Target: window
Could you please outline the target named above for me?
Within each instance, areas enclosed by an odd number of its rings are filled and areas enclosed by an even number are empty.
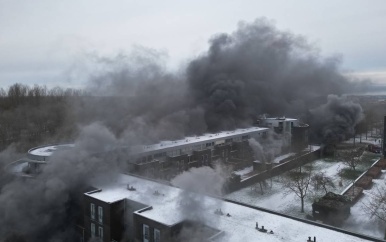
[[[99,223],[103,223],[103,208],[100,206],[98,206],[98,219]]]
[[[244,140],[249,139],[249,135],[244,135],[246,136],[242,136],[243,141]]]
[[[90,206],[90,213],[91,219],[95,219],[95,204],[91,203]]]
[[[143,224],[143,242],[149,242],[150,238],[149,239],[150,235],[149,237],[150,233],[149,230],[149,226],[145,224]]]
[[[99,238],[103,240],[103,227],[99,227],[98,230],[99,234]]]
[[[95,237],[95,224],[93,223],[91,223],[91,237]]]
[[[154,242],[160,242],[161,241],[160,230],[156,229],[154,229]]]
[[[181,160],[178,165],[179,165],[179,170],[183,170],[184,168],[184,160]]]

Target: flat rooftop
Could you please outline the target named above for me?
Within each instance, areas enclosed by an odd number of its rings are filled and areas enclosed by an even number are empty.
[[[36,147],[29,150],[28,153],[29,154],[36,156],[43,156],[47,157],[51,156],[54,152],[59,150],[66,149],[74,148],[74,144],[59,144],[57,145],[51,145]]]
[[[297,119],[291,118],[279,117],[275,117],[277,118],[266,118],[261,120],[272,120],[287,121],[297,121]]]
[[[200,136],[186,137],[184,139],[171,141],[161,141],[160,143],[147,145],[138,146],[133,149],[139,153],[143,152],[147,152],[165,149],[185,145],[198,144],[228,138],[230,138],[241,135],[247,135],[251,133],[258,132],[262,132],[270,129],[269,128],[257,127],[248,127],[250,128],[238,129],[230,131],[223,131],[216,133],[207,133]]]
[[[138,202],[152,206],[152,209],[140,213],[136,212],[142,216],[157,221],[166,225],[172,225],[186,219],[192,219],[192,216],[199,216],[204,219],[203,223],[205,223],[209,226],[224,232],[224,236],[215,241],[247,241],[264,241],[268,242],[285,241],[306,241],[309,236],[316,236],[317,242],[323,242],[338,241],[342,242],[371,241],[325,228],[306,223],[289,218],[277,215],[214,198],[192,193],[173,187],[147,180],[123,174],[117,177],[115,181],[108,185],[103,185],[93,184],[102,191],[86,195],[103,201],[108,203],[112,203],[126,198]],[[264,226],[268,231],[272,230],[275,234],[263,233],[254,229],[257,221],[260,227]],[[127,184],[134,187],[137,191],[131,191],[127,190]],[[215,214],[216,209],[221,209],[223,215]],[[230,217],[225,215],[229,213]],[[154,194],[157,190],[158,194]]]

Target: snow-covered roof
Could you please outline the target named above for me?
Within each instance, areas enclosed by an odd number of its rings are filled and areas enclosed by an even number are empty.
[[[74,144],[59,144],[57,145],[51,145],[36,147],[29,150],[28,153],[29,155],[40,156],[48,157],[52,155],[55,151],[62,149],[74,148]]]
[[[281,117],[277,117],[279,118],[266,118],[262,120],[268,120],[272,121],[270,120],[286,121],[297,121],[297,119],[291,118]]]
[[[202,213],[205,217],[205,222],[207,225],[220,230],[224,232],[224,236],[218,241],[236,241],[264,241],[268,242],[285,241],[306,241],[309,236],[315,236],[318,242],[329,241],[351,242],[362,241],[371,241],[325,228],[306,223],[282,216],[236,204],[207,196],[203,196],[198,199],[201,205],[199,211],[190,211],[190,214]],[[116,179],[113,184],[102,186],[95,185],[103,190],[86,195],[99,200],[109,203],[115,202],[126,198],[138,202],[151,206],[152,208],[137,214],[167,225],[172,225],[185,219],[189,219],[189,211],[184,213],[183,205],[190,202],[183,199],[184,197],[191,198],[195,196],[186,195],[186,191],[174,187],[127,175],[120,175]],[[273,234],[259,232],[255,229],[256,221],[260,227],[264,226],[268,231],[273,230]],[[220,207],[224,215],[218,215],[213,212]],[[127,190],[128,183],[136,189],[136,191],[131,191]],[[158,195],[153,193],[158,190]],[[227,212],[232,216],[226,216]]]
[[[264,132],[269,128],[255,127],[248,127],[250,128],[238,129],[230,131],[223,131],[216,133],[210,133],[204,134],[200,136],[188,137],[183,138],[185,139],[170,141],[161,141],[160,143],[148,145],[145,145],[134,148],[138,153],[154,151],[168,149],[176,147],[191,146],[192,144],[197,145],[224,139],[236,137],[241,135],[245,135]]]

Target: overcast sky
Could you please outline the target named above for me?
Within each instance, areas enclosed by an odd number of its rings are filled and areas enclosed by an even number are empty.
[[[205,0],[186,1],[176,0],[131,1],[127,0],[0,0],[0,87],[6,88],[13,83],[18,82],[29,84],[45,84],[50,87],[55,85],[80,87],[84,81],[82,77],[78,79],[70,74],[73,68],[81,65],[84,54],[92,52],[102,56],[115,54],[124,51],[128,52],[135,45],[145,46],[166,53],[168,57],[168,65],[173,68],[206,50],[208,39],[215,34],[225,32],[230,33],[236,29],[239,21],[250,22],[259,17],[265,17],[274,21],[279,29],[302,35],[319,47],[323,56],[341,55],[343,60],[342,70],[357,73],[361,76],[371,76],[376,81],[386,80],[386,0],[299,0],[295,1],[283,0]]]

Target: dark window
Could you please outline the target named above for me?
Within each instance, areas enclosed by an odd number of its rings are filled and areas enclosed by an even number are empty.
[[[103,223],[103,208],[100,206],[98,206],[98,219],[99,223]]]
[[[99,229],[99,237],[102,241],[103,239],[103,227],[99,227],[98,231]]]
[[[160,242],[161,241],[160,230],[156,229],[154,229],[154,242]]]
[[[149,241],[149,234],[150,234],[149,230],[149,226],[145,224],[143,224],[143,233],[144,239],[145,241]]]
[[[91,223],[91,237],[95,237],[95,224],[93,223]]]
[[[90,206],[90,215],[91,219],[95,219],[95,204],[91,203]]]

